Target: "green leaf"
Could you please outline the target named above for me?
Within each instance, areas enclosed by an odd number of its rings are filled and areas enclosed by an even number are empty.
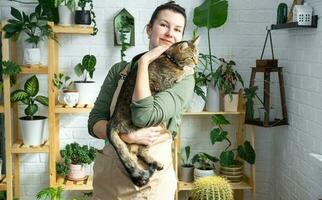
[[[39,95],[39,96],[36,97],[35,100],[36,101],[42,104],[43,105],[48,106],[48,98],[44,96]]]
[[[11,15],[17,19],[21,21],[22,21],[22,16],[20,12],[20,11],[13,7],[11,7]]]
[[[220,114],[216,114],[212,116],[212,120],[213,124],[218,125],[227,125],[231,123],[222,115]]]
[[[256,158],[255,152],[249,141],[245,141],[243,145],[238,146],[238,149],[237,149],[239,157],[244,160],[248,162],[250,164],[254,164],[255,162],[255,156]]]
[[[220,164],[223,166],[229,166],[233,164],[234,162],[234,155],[233,151],[225,151],[221,153],[220,156]]]
[[[193,17],[193,23],[198,27],[206,27],[207,29],[216,28],[221,26],[225,23],[227,19],[228,9],[228,1],[224,0],[205,0],[200,6],[195,8],[194,10]]]
[[[74,68],[74,71],[76,75],[80,77],[80,75],[81,77],[84,71],[83,67],[81,63],[77,64]]]
[[[224,131],[223,132],[220,128],[216,128],[212,130],[210,134],[210,138],[213,145],[217,142],[221,142],[221,141],[225,140],[228,134],[228,132]]]
[[[36,96],[39,90],[39,83],[37,78],[34,74],[33,76],[29,78],[26,82],[24,86],[24,90],[31,96],[33,97]]]
[[[23,101],[24,99],[28,99],[29,96],[30,95],[23,90],[19,89],[11,93],[11,101],[14,102]]]
[[[34,115],[38,110],[38,105],[36,104],[31,104],[26,107],[25,111],[24,111],[27,116],[32,116],[30,117],[34,116]]]
[[[186,146],[185,149],[186,158],[187,164],[190,156],[190,146]]]

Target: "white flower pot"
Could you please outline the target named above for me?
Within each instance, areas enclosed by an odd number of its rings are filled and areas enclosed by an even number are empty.
[[[32,120],[28,119],[25,117],[20,117],[20,130],[22,138],[23,143],[26,145],[38,146],[42,144],[43,142],[43,138],[45,130],[45,125],[47,118],[48,117],[42,116],[34,116],[34,119]]]
[[[95,82],[93,81],[89,81],[85,82],[81,81],[75,81],[74,83],[77,91],[79,91],[79,96],[78,103],[81,104],[93,104],[95,100],[96,96],[96,94],[92,91],[95,91]]]
[[[271,122],[275,121],[276,115],[276,110],[274,108],[270,108],[269,111],[269,121]],[[266,112],[264,108],[258,108],[259,115],[260,121],[264,121],[265,117],[265,114]]]
[[[200,96],[195,93],[194,92],[193,97],[189,105],[189,107],[187,111],[190,112],[202,112],[204,108],[206,103],[204,99]],[[201,86],[202,91],[204,92],[205,96],[207,96],[207,86]]]
[[[224,98],[224,111],[227,112],[237,112],[238,108],[239,94],[232,94],[232,100],[229,95],[225,95]]]
[[[124,42],[129,44],[130,42],[131,32],[124,32],[125,38]],[[117,44],[121,45],[121,42],[120,37],[121,33],[119,31],[116,31],[115,35],[116,33],[116,38]]]
[[[194,178],[195,180],[201,177],[210,176],[215,176],[216,174],[214,170],[214,169],[207,170],[203,170],[196,168],[194,170]]]
[[[77,91],[69,90],[65,90],[67,91],[60,92],[58,96],[58,100],[60,104],[65,105],[69,105],[67,106],[72,107],[74,106],[78,103],[79,97],[79,92]]]
[[[208,86],[207,91],[207,95],[206,110],[212,112],[219,112],[220,110],[220,93],[217,87],[215,89],[213,82],[211,82]]]
[[[86,178],[85,167],[81,165],[77,165],[71,164],[69,166],[69,171],[67,175],[67,179],[70,180],[76,181],[83,180]]]
[[[58,8],[59,14],[59,25],[61,25],[65,26],[73,24],[74,20],[74,14],[68,7],[64,5],[60,5]]]
[[[25,48],[24,51],[24,62],[25,64],[34,65],[40,64],[41,58],[40,53],[40,49],[38,48]]]

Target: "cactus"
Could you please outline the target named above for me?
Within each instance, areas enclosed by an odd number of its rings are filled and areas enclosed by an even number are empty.
[[[224,178],[216,176],[210,176],[208,177],[203,177],[196,180],[193,185],[192,196],[192,200],[233,200],[233,191],[228,181]]]

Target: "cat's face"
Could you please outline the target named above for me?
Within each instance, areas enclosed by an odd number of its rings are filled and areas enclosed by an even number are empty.
[[[196,66],[198,61],[198,55],[199,53],[198,48],[199,40],[199,36],[193,40],[187,41],[183,41],[173,44],[167,51],[168,54],[172,56],[178,65],[179,68],[182,69],[186,66],[188,67],[192,67],[192,68]]]

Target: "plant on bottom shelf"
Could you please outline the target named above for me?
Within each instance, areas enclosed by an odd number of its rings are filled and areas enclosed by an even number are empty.
[[[196,166],[196,168],[203,170],[208,170],[213,169],[215,168],[214,163],[218,161],[218,159],[217,158],[212,156],[208,154],[203,152],[198,152],[200,153],[195,154],[192,159],[192,163]]]
[[[179,154],[180,159],[181,161],[181,165],[185,167],[193,167],[193,165],[189,159],[190,159],[190,146],[187,146],[184,148],[185,152],[184,150],[185,154],[185,157],[184,157],[182,152],[180,153]]]
[[[228,144],[224,151],[220,154],[220,162],[221,166],[230,166],[235,164],[239,162],[237,159],[237,156],[250,164],[254,164],[255,162],[255,152],[249,141],[245,141],[243,145],[239,145],[236,149],[230,149],[232,143],[231,142],[228,138],[228,132],[224,130],[222,126],[224,125],[228,125],[231,123],[222,115],[217,114],[212,117],[212,121],[213,123],[216,127],[215,128],[211,130],[210,137],[212,143],[214,146],[216,142],[220,142],[224,141],[224,140],[228,142]],[[234,151],[238,151],[236,155],[235,156]]]
[[[10,83],[11,85],[15,84],[16,80],[16,75],[20,73],[21,71],[21,67],[14,62],[9,60],[7,61],[1,61],[1,65],[2,65],[1,69],[2,69],[0,74],[1,78],[3,74],[9,76],[10,76]],[[3,87],[3,81],[0,81],[0,96],[2,95]]]
[[[233,191],[231,186],[227,180],[221,177],[215,176],[210,176],[208,177],[203,177],[198,179],[193,183],[192,196],[192,200],[219,200],[223,199],[228,200],[233,200]]]
[[[70,144],[69,145],[68,143],[64,149],[60,150],[60,153],[62,161],[61,162],[56,164],[56,169],[57,173],[62,175],[64,176],[68,175],[68,174],[70,170],[70,165],[79,165],[90,164],[95,160],[96,150],[94,147],[88,147],[88,145],[85,145],[81,146],[77,143],[75,142]]]
[[[36,194],[36,200],[48,200],[46,199],[53,200],[62,200],[62,192],[63,190],[61,186],[57,186],[59,187],[48,187],[43,189]]]

